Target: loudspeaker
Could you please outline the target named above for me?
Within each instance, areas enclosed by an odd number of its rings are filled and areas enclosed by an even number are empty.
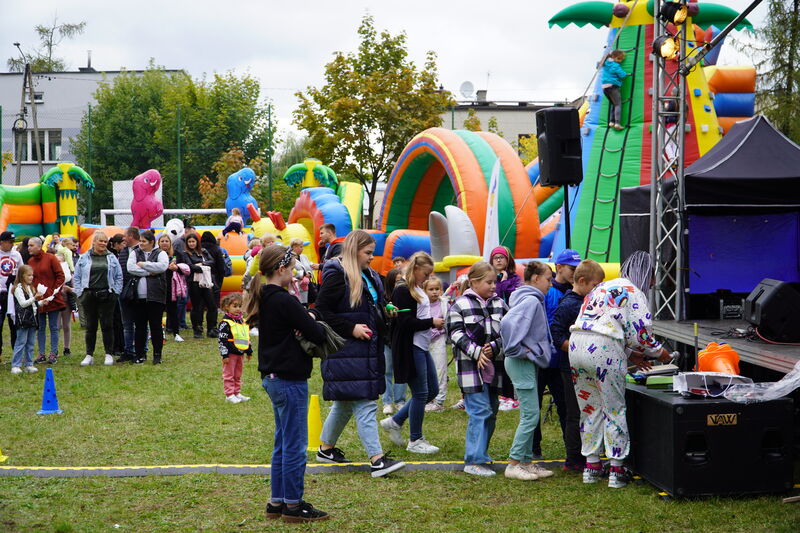
[[[540,171],[540,183],[544,186],[578,185],[583,179],[582,157],[582,151],[578,113],[577,109],[569,107],[555,107],[539,110],[536,114],[537,138]]]
[[[761,281],[745,300],[744,313],[744,319],[756,326],[762,336],[771,340],[781,342],[794,342],[800,340],[800,314],[797,310],[800,305],[800,294],[790,285],[781,281],[766,278]]]
[[[722,398],[685,398],[672,391],[649,389],[643,386],[628,384],[626,392],[627,418],[631,440],[630,460],[634,471],[646,480],[669,494],[682,497],[708,495],[756,494],[787,491],[793,487],[793,401],[789,398],[750,404],[738,404]]]

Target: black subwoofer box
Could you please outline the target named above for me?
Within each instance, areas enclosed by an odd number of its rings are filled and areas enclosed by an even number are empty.
[[[643,386],[629,384],[626,391],[627,417],[631,439],[630,463],[633,470],[650,483],[674,496],[728,495],[785,492],[793,487],[793,401],[788,398],[753,404],[738,404],[722,398],[713,399],[685,398],[672,391],[647,389]]]
[[[744,309],[744,319],[757,327],[760,334],[770,340],[781,342],[795,342],[800,340],[800,314],[797,310],[800,305],[800,294],[790,284],[777,280],[764,278],[746,298]]]

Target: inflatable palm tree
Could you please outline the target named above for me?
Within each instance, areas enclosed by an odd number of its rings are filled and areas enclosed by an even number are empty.
[[[68,235],[79,237],[78,233],[77,186],[78,181],[91,193],[94,189],[94,183],[91,177],[80,167],[72,163],[60,163],[46,172],[40,179],[40,183],[57,188],[58,192],[58,217],[60,234],[64,236]]]
[[[336,191],[338,184],[338,180],[336,174],[330,167],[323,165],[321,161],[317,159],[306,159],[303,163],[299,163],[292,166],[287,170],[283,177],[284,180],[288,185],[293,187],[300,183],[302,188],[321,186],[328,187]]]

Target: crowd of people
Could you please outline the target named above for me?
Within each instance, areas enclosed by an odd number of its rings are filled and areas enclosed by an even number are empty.
[[[621,266],[621,277],[605,282],[601,265],[567,249],[555,258],[555,272],[539,261],[528,261],[520,278],[510,250],[500,246],[491,251],[490,260],[475,263],[464,278],[448,286],[434,274],[434,260],[423,251],[396,261],[385,279],[370,267],[376,244],[369,232],[355,229],[342,239],[330,223],[320,229],[320,263],[311,263],[302,252],[306,243],[296,239],[286,244],[269,234],[252,239],[245,257],[248,266],[241,293],[228,294],[220,303],[220,288],[230,269],[213,233],[198,234],[189,224],[177,239],[132,227],[113,237],[96,230],[89,250],[79,255],[74,238],[27,239],[15,250],[11,232],[0,233],[0,283],[3,314],[11,315],[12,373],[36,372],[36,365],[57,363],[60,332],[64,333],[64,355],[69,355],[69,325],[76,308],[85,327],[86,353],[80,365],[93,365],[98,324],[101,328],[105,365],[147,362],[149,338],[153,364],[161,364],[165,336],[183,343],[187,302],[191,303],[191,327],[194,338],[218,338],[226,402],[239,403],[250,399],[241,394],[242,358],[252,356],[251,328],[258,330],[258,369],[273,408],[275,424],[270,497],[266,516],[292,522],[324,519],[329,516],[303,500],[303,478],[306,464],[308,383],[313,367],[313,356],[324,355],[320,364],[324,400],[331,402],[316,455],[317,462],[335,464],[351,462],[336,443],[352,417],[374,477],[384,476],[407,466],[382,447],[379,435],[384,430],[393,444],[416,454],[436,454],[440,449],[425,437],[425,414],[444,410],[448,380],[448,344],[452,351],[456,376],[467,421],[463,472],[478,476],[496,475],[488,452],[501,403],[519,409],[519,423],[508,453],[507,478],[531,482],[554,474],[535,462],[541,458],[540,408],[543,390],[547,387],[558,411],[566,452],[565,471],[582,473],[584,483],[596,483],[603,474],[600,453],[610,458],[608,486],[619,489],[627,484],[623,463],[630,449],[625,415],[624,378],[630,364],[645,369],[654,358],[665,362],[671,357],[652,336],[646,293],[652,281],[652,263],[648,253],[636,252]],[[379,397],[386,419],[378,420]]]

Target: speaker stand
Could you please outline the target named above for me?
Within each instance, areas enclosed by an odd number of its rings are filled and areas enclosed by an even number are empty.
[[[565,248],[571,248],[570,220],[569,211],[569,186],[564,184],[564,204],[563,215],[562,220],[564,221],[565,233]]]

